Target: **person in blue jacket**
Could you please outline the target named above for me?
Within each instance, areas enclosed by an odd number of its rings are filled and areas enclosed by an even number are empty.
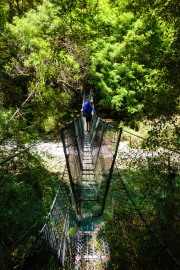
[[[92,119],[92,112],[95,112],[94,108],[94,104],[93,101],[89,102],[90,101],[86,102],[85,103],[83,107],[83,114],[86,118],[87,128],[87,132],[91,131],[90,130],[91,123]]]

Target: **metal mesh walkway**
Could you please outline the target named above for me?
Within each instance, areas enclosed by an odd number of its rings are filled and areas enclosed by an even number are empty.
[[[86,218],[81,221],[79,225],[79,228],[77,232],[76,244],[76,248],[75,269],[86,269],[90,270],[99,269],[99,270],[104,269],[109,269],[110,259],[110,255],[109,246],[107,242],[107,239],[102,235],[101,226],[101,222],[100,218],[95,220]]]
[[[98,198],[97,187],[97,183],[94,170],[94,165],[92,155],[92,149],[90,141],[90,134],[86,132],[85,133],[83,150],[82,177],[81,189],[80,206],[80,214],[81,220],[79,221],[76,239],[76,250],[75,265],[75,269],[89,269],[87,270],[96,269],[108,269],[109,262],[110,258],[110,253],[108,244],[106,239],[104,235],[102,235],[101,228],[101,218],[96,217],[100,212],[100,207]]]
[[[97,184],[96,177],[95,179],[94,165],[92,157],[92,151],[90,141],[90,135],[87,133],[85,133],[84,145],[83,150],[83,164],[82,173],[81,194],[81,199],[80,197],[81,203],[80,201],[81,208],[80,212],[82,217],[86,217],[96,215],[99,213],[100,209],[99,202],[98,204]]]

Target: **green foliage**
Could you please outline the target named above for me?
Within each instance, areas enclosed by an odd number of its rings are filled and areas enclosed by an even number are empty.
[[[40,0],[17,0],[19,1],[14,0],[10,1],[11,0],[0,0],[0,6],[2,6],[4,11],[5,12],[8,19],[11,23],[14,16],[18,16],[20,17],[26,12],[30,9],[34,8],[43,2]]]
[[[81,88],[82,80],[85,75],[85,68],[83,68],[83,62],[86,61],[86,49],[84,55],[80,56],[80,49],[70,39],[71,31],[64,41],[64,33],[67,27],[64,23],[64,19],[58,16],[59,10],[53,5],[47,1],[36,10],[31,10],[24,17],[20,19],[16,17],[13,24],[8,24],[4,34],[4,42],[9,50],[7,53],[7,58],[4,65],[4,71],[1,75],[2,79],[1,87],[2,95],[2,105],[5,107],[11,106],[11,110],[16,116],[16,121],[21,122],[21,127],[25,128],[32,125],[40,131],[49,132],[53,130],[58,130],[59,126],[69,119],[70,111],[72,111],[74,106],[70,105],[79,93],[76,89]],[[10,132],[9,126],[13,126],[17,133],[18,128],[14,124],[12,120],[14,118],[10,113],[10,107],[8,113],[11,117],[5,121],[4,124]],[[53,124],[47,128],[50,119]],[[62,32],[59,32],[60,25],[62,28]]]
[[[178,115],[174,115],[169,119],[168,119],[162,116],[159,118],[154,120],[152,124],[152,128],[148,132],[148,137],[144,144],[153,148],[161,146],[167,147],[172,149],[174,148],[178,150],[180,145],[179,135],[180,131],[180,118]]]
[[[74,237],[76,233],[77,228],[71,227],[68,231],[68,233],[67,231],[68,236],[72,237],[73,236]]]
[[[114,19],[111,26],[112,32],[110,37],[106,36],[95,41],[91,58],[92,66],[90,73],[90,80],[101,93],[101,99],[100,104],[108,104],[111,108],[123,113],[123,115],[142,119],[143,114],[150,116],[159,113],[171,113],[164,108],[168,101],[163,105],[161,100],[162,108],[157,108],[157,102],[159,102],[162,94],[162,86],[164,90],[163,78],[167,73],[166,67],[162,71],[162,62],[169,54],[174,34],[173,27],[169,28],[163,20],[149,14],[144,14],[137,19],[132,12],[124,12],[121,16],[116,18],[117,22],[117,29],[114,29]],[[111,13],[116,14],[117,8]],[[169,85],[165,85],[169,90],[170,92]]]
[[[0,5],[0,29],[2,30],[4,28],[6,20],[5,14],[3,9]]]
[[[2,166],[0,171],[1,177],[0,201],[1,209],[0,219],[1,221],[0,229],[2,238],[1,239],[6,249],[6,254],[11,253],[11,260],[9,256],[8,264],[12,266],[13,262],[22,260],[28,247],[44,224],[45,219],[43,218],[47,215],[55,193],[55,189],[57,186],[57,176],[53,175],[43,167],[42,162],[38,156],[33,156],[29,153],[24,153],[14,159],[10,162]]]

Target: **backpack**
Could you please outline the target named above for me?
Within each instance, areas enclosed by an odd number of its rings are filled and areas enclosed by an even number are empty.
[[[86,101],[83,106],[83,111],[82,109],[83,114],[83,117],[88,117],[86,116],[90,115],[91,112],[90,111],[91,108],[90,103],[89,101]]]

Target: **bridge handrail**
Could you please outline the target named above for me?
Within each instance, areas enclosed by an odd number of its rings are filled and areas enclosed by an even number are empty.
[[[37,145],[41,143],[43,139],[44,143],[45,142],[50,141],[47,137],[43,137],[43,138],[42,137],[40,141],[40,139],[37,141],[31,144],[27,147],[24,149],[23,149],[20,151],[10,156],[4,160],[0,162],[0,166],[6,163],[16,157],[32,148]]]
[[[170,151],[175,153],[180,154],[180,151],[178,151],[175,149],[169,148],[164,146],[159,143],[158,142],[158,146],[159,146]],[[130,134],[143,140],[145,140],[147,139],[143,137],[136,134],[131,133],[133,132],[127,131],[127,130],[123,128],[123,131]]]
[[[74,123],[74,122],[78,120],[80,116],[81,117],[82,116],[82,112],[80,112],[80,114],[74,119],[72,120],[74,121],[72,121],[66,125],[61,127],[60,126],[60,130],[62,130],[66,128],[71,127]]]
[[[49,222],[55,205],[59,194],[59,192],[64,188],[60,185],[59,185],[55,196],[50,209],[47,215],[44,217],[45,221],[44,225],[36,236],[33,242],[30,247],[27,251],[20,268],[21,270],[24,269],[27,261],[30,257],[38,241],[41,237],[45,237],[44,233],[46,229],[47,226],[48,228],[48,222]],[[69,205],[66,205],[64,224],[62,233],[61,242],[59,243],[57,253],[58,259],[60,259],[60,255],[61,249],[64,249],[64,245],[62,245],[66,243],[63,243],[64,239],[67,235],[67,225],[69,221],[69,217],[70,207]],[[66,165],[65,167],[62,178],[62,180],[64,176],[66,171]],[[70,199],[73,200],[70,197],[72,196],[71,191],[69,194],[69,201]],[[72,203],[73,205],[73,202]],[[77,216],[76,217],[77,219]]]
[[[40,141],[37,142],[32,144],[26,148],[11,156],[4,160],[0,162],[0,166],[6,163],[14,158],[18,156],[24,152],[25,152],[36,145],[40,143]]]

